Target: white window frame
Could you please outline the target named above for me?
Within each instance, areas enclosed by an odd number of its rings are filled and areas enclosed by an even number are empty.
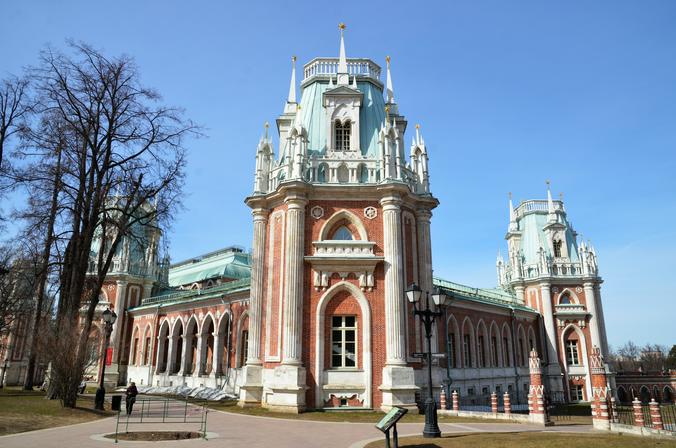
[[[582,365],[580,361],[580,352],[579,341],[571,339],[566,341],[566,361],[569,366],[578,366]]]
[[[359,360],[358,353],[359,348],[358,341],[358,316],[354,315],[338,315],[336,316],[331,316],[331,325],[330,358],[330,364],[332,369],[347,370],[359,369]],[[334,354],[333,350],[334,346],[334,331],[341,331],[340,352],[341,360],[340,365],[334,365]],[[348,343],[354,343],[354,366],[346,366],[346,359],[348,359],[348,353],[346,349],[346,344]],[[354,318],[354,326],[350,327],[346,326],[346,318],[350,317]],[[354,332],[353,341],[347,341],[346,334],[349,332]],[[334,318],[340,318],[341,324],[339,327],[334,326]]]

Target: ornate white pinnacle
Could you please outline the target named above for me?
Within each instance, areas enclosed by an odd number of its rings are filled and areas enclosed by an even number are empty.
[[[339,23],[340,34],[341,32],[340,42],[339,61],[337,71],[338,76],[337,83],[339,85],[349,85],[349,78],[347,65],[345,48],[344,41],[344,31],[346,27],[344,23]]]
[[[386,56],[387,68],[386,90],[387,94],[387,102],[390,103],[395,103],[394,99],[393,86],[390,67],[390,56]]]

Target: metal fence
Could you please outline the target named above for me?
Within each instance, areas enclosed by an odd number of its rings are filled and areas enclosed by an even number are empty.
[[[118,434],[122,432],[129,433],[129,425],[146,424],[176,424],[180,423],[193,424],[199,424],[199,432],[202,437],[206,439],[208,409],[206,400],[196,401],[191,401],[186,398],[182,399],[152,396],[137,396],[132,412],[128,414],[123,411],[118,412],[116,421],[115,438],[115,442],[118,443]]]
[[[664,430],[676,432],[676,405],[672,404],[668,405],[661,405],[660,409]]]

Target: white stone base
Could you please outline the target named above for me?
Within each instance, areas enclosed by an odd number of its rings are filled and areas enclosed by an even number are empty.
[[[592,420],[594,429],[610,431],[610,420],[606,419],[602,419],[594,418]]]
[[[256,365],[247,365],[242,369],[243,383],[240,388],[239,399],[238,405],[242,407],[257,405],[261,404],[263,386],[262,381],[262,366]]]
[[[387,366],[383,368],[383,383],[379,388],[382,392],[382,400],[381,409],[386,412],[390,410],[393,406],[403,407],[412,410],[417,410],[415,398],[415,394],[420,388],[415,385],[415,376],[413,367],[401,366]]]
[[[267,370],[263,383],[264,396],[262,400],[262,406],[269,409],[280,412],[299,413],[304,411],[306,407],[306,370],[303,366],[287,365],[281,365],[268,372]]]

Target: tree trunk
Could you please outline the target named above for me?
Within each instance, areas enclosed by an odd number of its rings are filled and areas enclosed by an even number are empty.
[[[55,170],[53,188],[47,227],[47,234],[45,238],[45,242],[42,260],[42,267],[39,276],[36,307],[33,321],[32,336],[30,344],[27,368],[24,383],[24,390],[32,390],[34,378],[37,355],[37,345],[40,332],[40,323],[42,319],[42,311],[44,300],[46,285],[49,272],[49,263],[51,255],[51,249],[53,242],[53,236],[58,204],[58,196],[60,189],[61,165],[61,156],[62,152],[60,144],[57,148],[57,160]]]

